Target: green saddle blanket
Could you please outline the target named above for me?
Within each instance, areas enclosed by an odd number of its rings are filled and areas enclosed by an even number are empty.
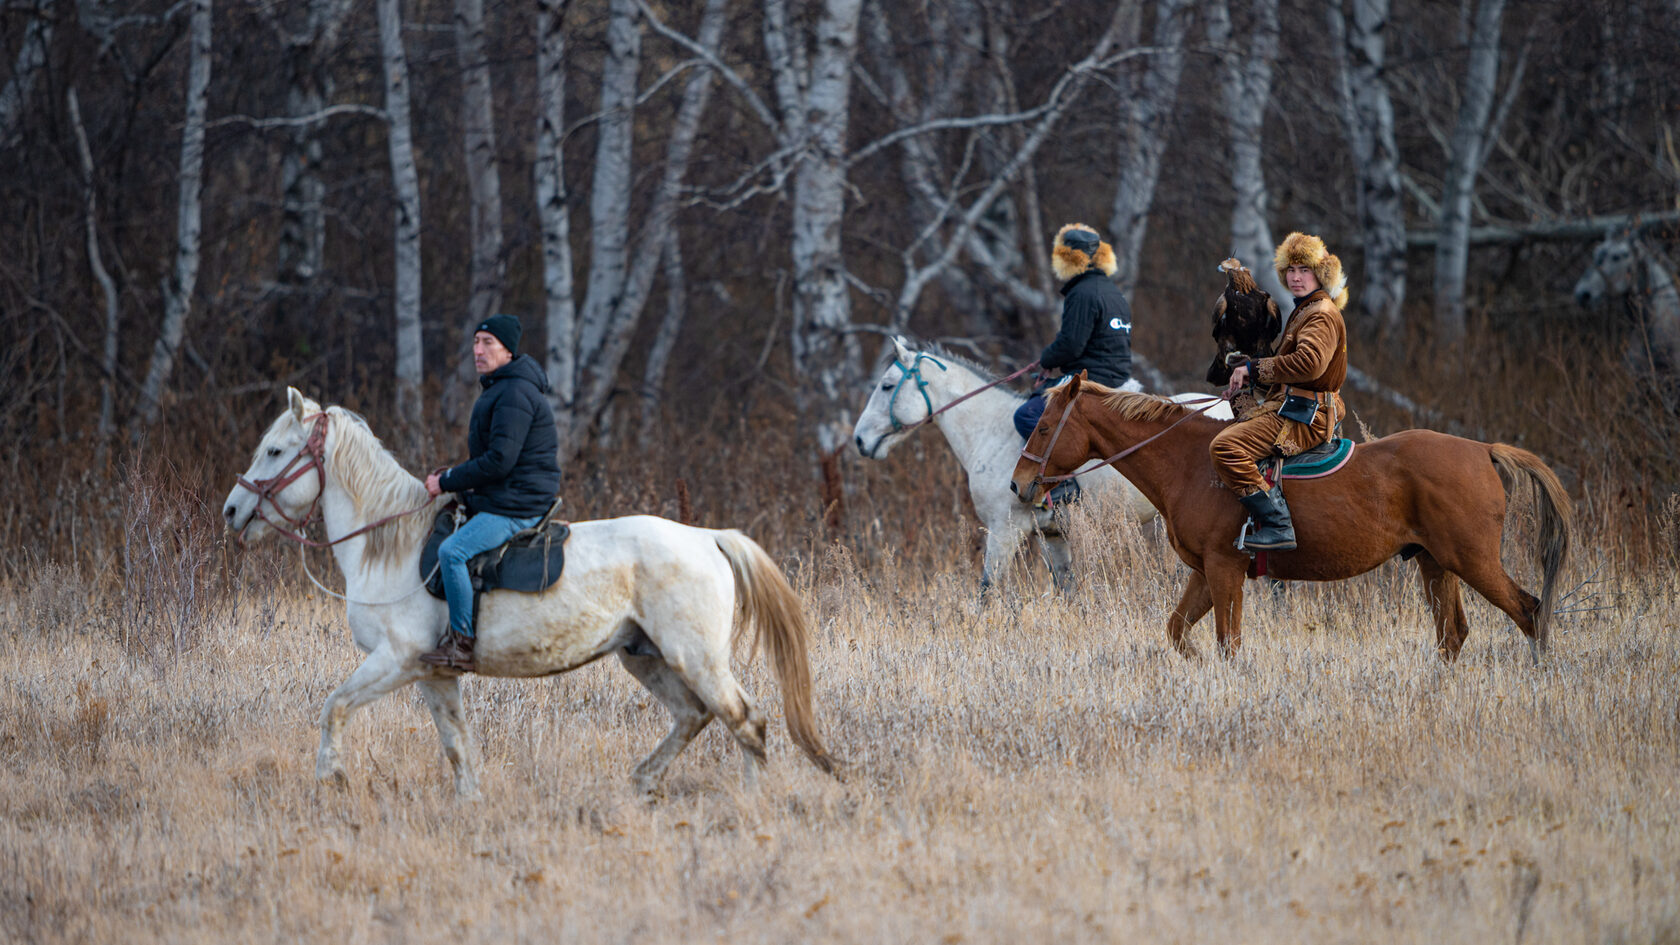
[[[1301,454],[1284,459],[1282,474],[1284,479],[1305,479],[1325,477],[1337,471],[1347,464],[1353,454],[1354,442],[1347,438],[1333,438],[1320,446]]]

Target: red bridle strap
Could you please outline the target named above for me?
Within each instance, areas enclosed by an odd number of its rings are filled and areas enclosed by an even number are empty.
[[[302,545],[319,548],[332,546],[399,518],[419,512],[433,504],[430,497],[419,507],[383,517],[335,539],[316,541],[302,534],[317,513],[325,485],[324,446],[329,416],[324,410],[316,415],[314,425],[302,449],[276,476],[253,482],[241,475],[237,477],[237,483],[257,495],[258,501],[254,514],[281,535]],[[276,500],[278,494],[312,469],[317,473],[319,488],[302,520],[294,520],[282,510]],[[263,502],[272,506],[275,512],[293,531],[282,527],[263,513]]]

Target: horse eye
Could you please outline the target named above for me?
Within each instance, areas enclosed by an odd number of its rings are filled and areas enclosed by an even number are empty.
[[[893,389],[895,385],[891,383],[883,383],[880,389],[885,392],[889,392]]]
[[[282,454],[279,447],[270,447],[267,454],[271,457],[277,457]]]

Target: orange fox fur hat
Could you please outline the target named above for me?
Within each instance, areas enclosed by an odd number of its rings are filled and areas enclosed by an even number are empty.
[[[1278,277],[1287,286],[1285,275],[1287,268],[1295,264],[1311,268],[1319,283],[1326,291],[1338,308],[1345,308],[1350,298],[1341,264],[1338,257],[1328,252],[1325,244],[1319,237],[1299,232],[1291,232],[1276,249],[1274,261]]]
[[[1059,281],[1066,282],[1094,266],[1106,276],[1112,277],[1117,268],[1117,262],[1110,244],[1101,241],[1094,227],[1081,223],[1072,223],[1064,226],[1058,231],[1053,241],[1052,256],[1052,268]],[[1095,239],[1096,245],[1094,252],[1088,252],[1068,244],[1064,239],[1071,231],[1082,231],[1075,241],[1087,246]]]

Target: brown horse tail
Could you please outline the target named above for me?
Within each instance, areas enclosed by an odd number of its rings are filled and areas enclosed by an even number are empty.
[[[758,544],[737,530],[714,531],[716,543],[732,567],[743,618],[738,630],[748,623],[754,627],[753,651],[764,641],[782,690],[786,722],[793,741],[817,768],[837,777],[841,762],[829,754],[816,733],[808,658],[809,628],[799,599],[781,571]]]
[[[1543,576],[1539,607],[1534,619],[1536,641],[1542,651],[1547,647],[1557,588],[1557,577],[1567,557],[1571,540],[1572,503],[1555,473],[1535,454],[1506,444],[1496,443],[1489,446],[1492,459],[1509,489],[1521,481],[1523,473],[1535,488],[1539,534],[1538,557]]]

